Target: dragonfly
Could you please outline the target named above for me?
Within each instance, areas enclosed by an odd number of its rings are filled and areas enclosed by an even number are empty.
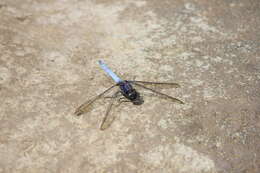
[[[104,117],[101,124],[100,129],[100,130],[104,130],[111,126],[112,121],[113,123],[114,118],[111,114],[112,107],[115,105],[116,99],[118,103],[117,106],[124,102],[130,102],[134,105],[140,105],[144,103],[143,97],[140,94],[133,86],[135,86],[149,91],[155,94],[164,98],[180,104],[184,104],[184,102],[167,94],[158,91],[148,86],[167,86],[173,88],[177,88],[181,86],[177,83],[159,82],[137,81],[139,80],[123,80],[117,75],[101,60],[98,61],[98,62],[101,68],[105,71],[107,75],[111,77],[115,83],[115,84],[105,90],[101,93],[87,101],[81,105],[77,108],[74,114],[78,116],[88,112],[89,111],[92,104],[99,99],[103,97],[106,98],[110,98],[111,100],[109,104]],[[115,87],[118,87],[118,90],[111,95],[113,96],[105,97],[106,92],[107,93]]]

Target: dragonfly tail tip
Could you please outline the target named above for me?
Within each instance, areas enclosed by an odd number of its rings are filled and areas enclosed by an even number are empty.
[[[98,60],[99,65],[101,65],[105,63],[101,60]]]

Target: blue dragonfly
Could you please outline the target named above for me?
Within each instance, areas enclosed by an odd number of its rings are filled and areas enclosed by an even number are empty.
[[[98,62],[101,68],[114,80],[115,84],[108,88],[104,91],[81,105],[76,109],[75,114],[76,115],[78,116],[89,111],[92,104],[97,100],[101,98],[109,91],[113,88],[117,86],[120,88],[115,92],[114,92],[112,96],[108,97],[104,97],[104,98],[108,98],[112,99],[107,109],[104,117],[100,127],[101,131],[106,129],[110,126],[114,119],[114,117],[110,115],[111,110],[116,100],[117,100],[119,104],[117,106],[124,102],[131,102],[135,105],[140,105],[144,103],[143,96],[142,98],[140,94],[133,86],[133,85],[150,91],[164,98],[180,104],[185,104],[182,101],[167,94],[165,94],[148,87],[149,85],[154,86],[167,86],[172,88],[176,88],[180,87],[180,85],[176,83],[158,82],[138,81],[134,80],[123,80],[116,75],[103,61],[99,60]]]

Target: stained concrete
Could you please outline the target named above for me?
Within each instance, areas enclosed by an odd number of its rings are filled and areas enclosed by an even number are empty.
[[[83,0],[22,0],[0,0],[0,134],[0,172],[28,172],[39,173],[44,172],[135,173],[159,173],[209,173],[214,172],[233,173],[260,173],[260,91],[260,0],[241,0],[235,1],[215,0],[211,1],[201,0],[151,0],[147,1]],[[79,105],[109,87],[113,83],[98,66],[97,61],[102,58],[110,67],[124,79],[136,79],[150,81],[178,82],[182,87],[178,89],[162,89],[167,93],[184,101],[185,105],[176,104],[150,95],[143,90],[145,103],[140,106],[125,104],[112,111],[116,118],[109,129],[100,132],[99,127],[106,110],[108,100],[100,100],[89,113],[76,117],[73,113]]]

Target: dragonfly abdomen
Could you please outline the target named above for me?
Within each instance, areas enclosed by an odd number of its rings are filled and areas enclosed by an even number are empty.
[[[100,66],[113,80],[117,83],[124,81],[116,75],[103,61],[100,60],[98,61]]]

